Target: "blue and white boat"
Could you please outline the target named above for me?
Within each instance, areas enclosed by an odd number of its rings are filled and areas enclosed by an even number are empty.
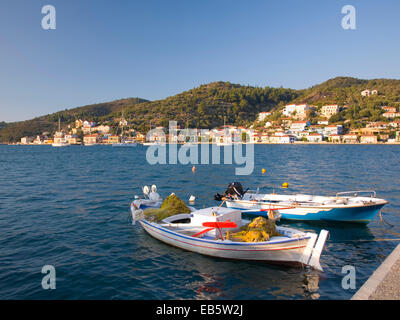
[[[300,194],[289,195],[277,194],[273,193],[267,194],[260,193],[259,190],[255,191],[248,191],[243,192],[240,183],[232,183],[228,188],[224,195],[216,195],[216,200],[225,200],[226,206],[230,208],[239,209],[248,214],[268,216],[271,212],[278,215],[283,219],[307,221],[331,221],[361,223],[367,224],[374,218],[388,201],[376,197],[376,191],[365,190],[342,192],[338,193],[334,196],[324,196]]]

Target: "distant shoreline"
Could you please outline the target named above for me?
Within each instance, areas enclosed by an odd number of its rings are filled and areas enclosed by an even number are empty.
[[[265,142],[255,143],[240,143],[243,144],[266,145],[400,145],[400,142],[393,142],[363,143],[343,143],[321,142],[304,142],[296,141],[298,142],[290,143],[269,143]],[[0,145],[17,146],[53,146],[50,144],[24,144],[16,143],[12,144],[2,143]],[[94,146],[112,146],[112,144],[97,144]],[[77,144],[73,145],[68,145],[72,147],[77,146],[86,146],[82,144]],[[211,145],[214,143],[197,143],[197,145],[207,144]],[[170,143],[165,143],[161,145],[168,145],[172,143]],[[179,143],[176,145],[183,145],[185,144]],[[138,145],[142,145],[142,143],[138,143]],[[219,147],[223,147],[225,146],[221,146]],[[191,144],[194,145],[196,144]]]

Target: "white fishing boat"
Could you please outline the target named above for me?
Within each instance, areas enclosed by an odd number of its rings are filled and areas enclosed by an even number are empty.
[[[163,143],[159,141],[154,141],[150,142],[145,142],[144,141],[143,146],[166,146],[166,143]]]
[[[58,124],[58,130],[54,135],[54,141],[52,144],[53,147],[63,147],[70,146],[70,145],[66,138],[64,133],[61,129],[60,123],[60,119],[59,117]]]
[[[137,145],[136,141],[132,139],[126,138],[124,135],[124,128],[126,124],[127,126],[127,122],[124,117],[124,113],[122,111],[122,118],[119,124],[119,127],[120,125],[122,129],[121,136],[121,142],[112,144],[112,147],[133,147]]]
[[[133,221],[132,219],[134,225],[135,221],[135,216],[142,214],[144,209],[156,209],[161,207],[163,200],[161,196],[157,193],[157,189],[156,185],[152,185],[151,188],[145,185],[142,189],[143,193],[143,198],[141,198],[137,195],[135,195],[135,200],[132,201],[130,207],[132,215]],[[192,195],[189,199],[189,202],[193,204],[196,198]],[[197,210],[191,206],[187,207],[192,211]]]
[[[137,146],[137,143],[135,141],[129,140],[121,139],[121,142],[119,143],[114,143],[113,142],[112,147],[132,147]]]
[[[63,147],[70,146],[70,144],[68,142],[64,141],[60,141],[52,143],[52,146],[55,147]]]
[[[228,135],[224,135],[223,137],[218,137],[216,143],[217,146],[230,146],[234,143],[232,141],[232,137],[229,133]],[[223,128],[226,128],[226,124],[225,121],[226,117],[224,115],[224,124]],[[225,131],[224,134],[226,133]]]
[[[132,218],[139,221],[144,230],[153,237],[172,246],[209,256],[221,258],[243,260],[254,260],[282,264],[287,264],[301,266],[307,265],[317,270],[323,271],[319,261],[328,234],[327,230],[322,230],[319,235],[315,233],[303,232],[295,229],[277,226],[277,231],[282,235],[270,237],[268,241],[256,242],[230,241],[228,232],[234,232],[250,221],[242,220],[242,211],[223,207],[211,207],[183,214],[174,215],[165,219],[158,223],[149,221],[140,212]]]
[[[231,183],[223,195],[216,194],[215,200],[225,200],[226,206],[232,208],[239,209],[248,214],[261,215],[266,215],[272,211],[277,214],[281,215],[281,219],[312,221],[333,221],[346,222],[369,223],[388,201],[376,197],[376,191],[365,190],[344,192],[340,192],[333,196],[324,196],[300,194],[289,195],[272,193],[268,194],[248,190],[244,191],[240,183]],[[364,193],[364,197],[359,195]]]

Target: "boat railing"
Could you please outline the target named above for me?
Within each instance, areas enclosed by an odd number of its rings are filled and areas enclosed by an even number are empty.
[[[355,197],[357,197],[359,193],[370,193],[371,197],[376,197],[376,191],[372,190],[360,190],[356,191],[349,191],[336,193],[336,197],[339,197],[345,195],[351,195],[351,194]]]
[[[258,194],[259,192],[259,190],[247,190],[246,193],[249,194]]]

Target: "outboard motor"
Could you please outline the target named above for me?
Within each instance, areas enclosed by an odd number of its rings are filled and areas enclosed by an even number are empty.
[[[218,194],[218,193],[214,196],[215,200],[220,201],[225,197],[227,198],[234,199],[242,199],[243,195],[249,190],[243,191],[243,188],[240,182],[234,182],[229,184],[227,189],[223,195]]]
[[[151,191],[149,195],[149,200],[156,202],[157,202],[161,201],[161,197],[160,196],[156,191],[157,189],[155,185],[153,185],[151,189]]]
[[[146,199],[147,198],[148,198],[150,190],[148,186],[146,184],[142,189],[143,193]]]

